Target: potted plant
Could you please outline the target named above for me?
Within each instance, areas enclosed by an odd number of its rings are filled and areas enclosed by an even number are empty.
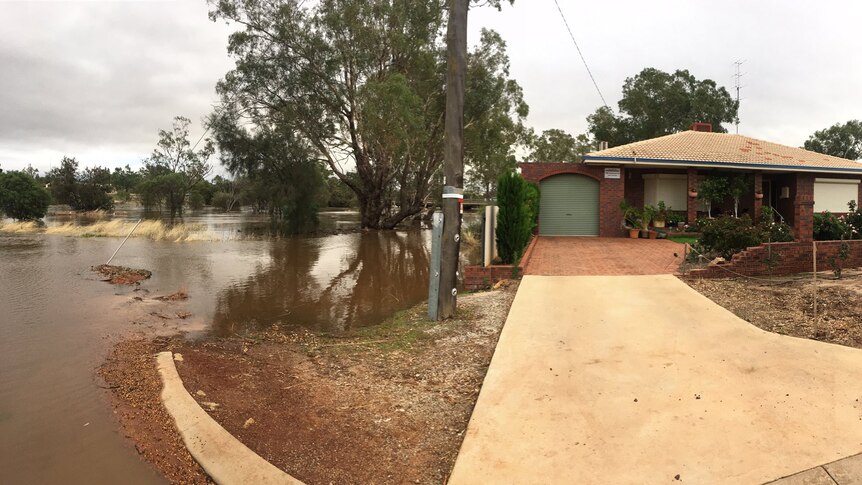
[[[659,201],[657,207],[655,211],[655,215],[653,221],[653,225],[658,228],[664,228],[668,219],[668,210],[666,205],[664,201]]]
[[[667,222],[669,226],[674,227],[679,229],[683,221],[684,223],[684,218],[681,214],[674,212],[669,212],[667,218]]]
[[[696,198],[698,197],[698,193],[697,189],[691,189],[693,190],[689,190],[688,195],[691,198]]]
[[[762,192],[762,191],[756,191],[755,194],[755,199],[759,200],[763,199],[764,195]]]
[[[642,223],[642,214],[637,208],[629,204],[626,200],[622,200],[620,204],[620,208],[623,214],[623,224],[629,231],[629,237],[636,240],[639,236],[640,230]]]
[[[645,205],[641,213],[641,224],[640,233],[641,237],[645,238],[649,238],[649,224],[654,218],[656,214],[656,207],[649,205]]]

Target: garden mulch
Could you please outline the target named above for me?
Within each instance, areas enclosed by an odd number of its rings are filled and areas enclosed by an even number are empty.
[[[815,288],[811,274],[791,278],[727,279],[687,279],[688,284],[701,293],[738,316],[764,330],[781,334],[833,343],[862,349],[862,271],[845,270],[844,276],[838,280],[830,273],[819,273],[816,291],[817,317],[814,312]]]

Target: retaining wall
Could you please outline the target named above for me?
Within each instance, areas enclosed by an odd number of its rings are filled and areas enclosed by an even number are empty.
[[[812,241],[805,242],[791,242],[767,243],[747,249],[737,254],[729,261],[690,271],[687,276],[698,278],[727,278],[739,275],[750,276],[781,275],[809,272],[814,270]],[[817,241],[817,271],[832,271],[834,266],[831,260],[839,261],[843,268],[851,268],[862,267],[862,240],[850,241]],[[849,258],[841,262],[837,257],[842,242],[849,246]]]

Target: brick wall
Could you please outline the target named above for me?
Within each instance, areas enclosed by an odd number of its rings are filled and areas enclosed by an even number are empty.
[[[747,276],[783,275],[813,271],[813,250],[812,241],[802,242],[768,243],[747,249],[734,255],[732,259],[728,262],[690,271],[689,276],[699,278],[720,278],[735,277],[736,273]],[[842,241],[817,241],[817,271],[832,271],[830,259],[838,254]],[[862,240],[844,241],[850,248],[850,257],[842,263],[844,268],[855,268],[862,267]],[[774,262],[769,264],[770,258]]]
[[[604,167],[589,166],[579,163],[520,163],[521,175],[528,181],[538,183],[542,180],[551,176],[561,174],[577,174],[587,176],[599,181],[599,235],[603,237],[616,237],[625,235],[622,225],[622,214],[619,205],[625,196],[625,169],[620,167],[621,175],[620,179],[604,179]]]
[[[533,237],[527,247],[515,273],[513,265],[492,265],[487,267],[480,265],[472,265],[464,267],[463,288],[468,291],[474,291],[491,288],[496,283],[503,280],[515,278],[519,278],[522,274],[533,253],[537,238]]]

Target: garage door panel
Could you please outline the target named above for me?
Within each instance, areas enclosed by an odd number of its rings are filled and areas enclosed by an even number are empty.
[[[541,191],[539,225],[540,235],[546,235],[596,236],[599,234],[599,185],[597,181],[586,176],[571,174],[563,174],[550,177],[541,182]]]

